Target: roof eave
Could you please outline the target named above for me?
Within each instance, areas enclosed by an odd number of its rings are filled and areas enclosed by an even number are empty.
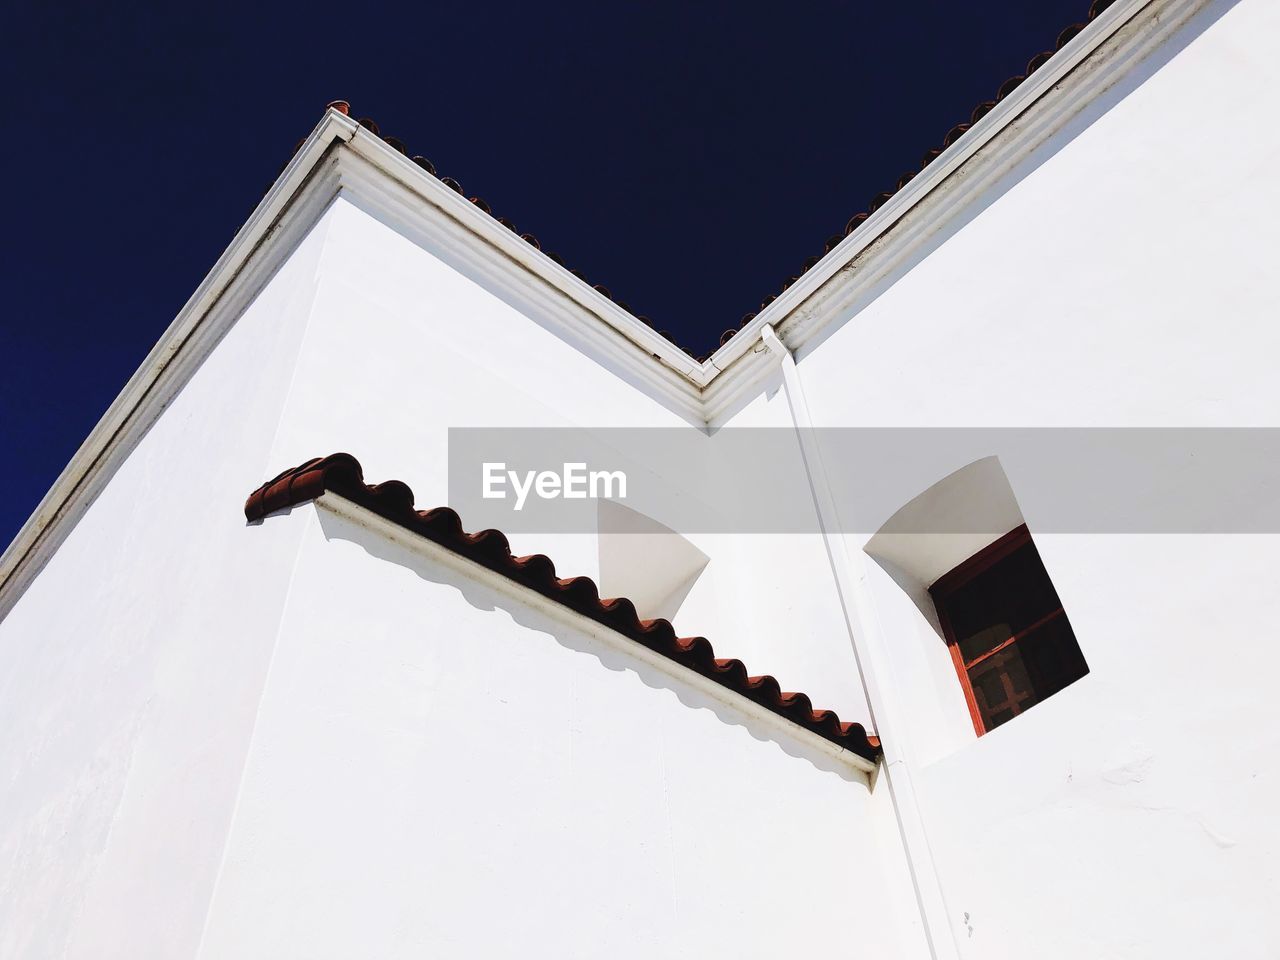
[[[800,347],[799,327],[804,327],[804,340],[833,319],[832,311],[801,311],[802,306],[862,257],[857,269],[878,272],[863,256],[976,155],[1146,9],[1166,8],[1170,15],[1162,18],[1160,31],[1129,37],[1104,73],[1062,92],[1039,127],[1053,131],[1179,25],[1206,0],[1119,0],[1091,22],[917,175],[707,359],[693,377],[703,389],[750,355],[766,326],[772,326],[791,350]],[[1015,162],[1044,140],[1040,137],[1016,137],[1009,146]]]
[[[268,240],[333,144],[351,139],[358,125],[331,109],[306,139],[183,307],[100,419],[0,558],[0,619],[7,612],[60,542],[57,531],[65,529],[83,512],[111,473],[146,429],[149,410],[164,390],[163,384],[181,381],[185,369],[200,361],[196,351],[185,349],[202,331],[206,317],[217,308],[225,305],[234,287],[243,293],[245,273],[250,270],[254,253]]]
[[[963,165],[977,162],[997,172],[1016,162],[1189,19],[1207,0],[1117,0],[783,293],[702,364],[469,202],[336,108],[327,110],[183,308],[122,390],[0,558],[0,618],[60,542],[58,532],[80,515],[144,430],[151,410],[163,405],[166,392],[204,358],[189,345],[216,334],[219,323],[229,323],[271,266],[271,258],[253,256],[288,220],[302,221],[294,201],[324,199],[317,190],[304,190],[334,145],[341,145],[437,207],[524,270],[535,274],[574,303],[573,331],[597,353],[625,367],[692,422],[712,423],[725,414],[755,382],[769,355],[754,351],[768,325],[793,352],[842,315],[842,310],[893,261],[991,182],[991,176],[967,176],[958,188],[952,175]],[[1001,139],[997,149],[984,149],[1050,91],[1056,93],[1048,110]],[[1110,49],[1080,81],[1067,75],[1110,43]],[[926,211],[917,209],[941,193],[947,200]],[[219,315],[218,323],[205,324],[210,313]]]

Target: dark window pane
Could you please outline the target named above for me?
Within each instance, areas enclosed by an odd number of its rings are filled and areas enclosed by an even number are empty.
[[[981,705],[988,711],[992,710],[1007,702],[1008,698],[1005,692],[1003,675],[988,661],[970,671],[970,676],[973,687]]]
[[[969,663],[996,647],[1013,636],[1014,632],[1008,623],[998,623],[977,630],[959,640],[959,647],[965,663]]]
[[[1032,685],[1032,681],[1019,649],[1019,644],[1015,643],[992,655],[970,669],[969,676],[979,708],[989,729],[1023,711],[1038,699]]]
[[[1088,669],[1058,597],[1033,544],[1022,527],[948,575],[954,587],[943,577],[936,600],[950,644],[954,644],[962,664],[959,668],[971,692],[976,725],[981,733],[998,726],[1088,673]],[[1020,546],[1014,538],[1024,538]]]
[[[1015,644],[1021,651],[1037,700],[1047,698],[1089,672],[1068,620],[1064,614],[1033,630]]]
[[[1061,606],[1060,602],[1033,544],[1027,543],[974,577],[944,598],[947,616],[966,663],[1030,626]]]

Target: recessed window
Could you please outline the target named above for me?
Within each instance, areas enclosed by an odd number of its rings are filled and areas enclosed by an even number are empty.
[[[1026,527],[1021,525],[937,580],[930,589],[979,736],[1004,723],[1087,674],[1088,669],[1062,605]]]

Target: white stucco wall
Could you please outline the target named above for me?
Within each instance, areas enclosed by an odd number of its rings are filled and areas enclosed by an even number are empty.
[[[1272,814],[1277,785],[1270,769],[1280,732],[1272,702],[1280,655],[1270,638],[1280,607],[1274,576],[1280,545],[1274,536],[1037,534],[1042,505],[1020,482],[1014,454],[1003,464],[1091,668],[1088,676],[982,739],[975,739],[943,642],[915,604],[926,584],[901,585],[873,564],[868,573],[901,728],[962,954],[967,957],[1271,957],[1280,949],[1280,931],[1272,917],[1280,836]],[[1275,426],[1280,407],[1273,366],[1280,349],[1273,253],[1280,239],[1280,193],[1271,172],[1276,134],[1257,119],[1280,111],[1279,17],[1273,3],[1211,4],[1177,39],[1028,158],[976,207],[965,212],[822,342],[807,349],[798,366],[814,417],[823,426]],[[869,532],[848,537],[851,552],[861,551]],[[973,450],[973,459],[1003,451]]]
[[[401,543],[309,504],[262,525],[306,529],[200,958],[410,956],[428,953],[492,957],[674,957],[812,955],[920,956],[910,891],[883,787],[872,794],[864,780],[789,735],[789,725],[756,720],[630,655],[631,642],[540,610],[520,588],[490,586],[443,562],[437,549],[412,539]]]
[[[665,427],[694,430],[685,420],[527,316],[528,306],[503,296],[482,276],[462,273],[446,260],[449,254],[421,237],[411,238],[343,195],[333,205],[319,292],[280,429],[279,470],[311,457],[344,450],[360,458],[369,482],[400,478],[412,486],[423,508],[448,504],[448,427],[567,428]],[[566,574],[597,576],[600,568],[595,534],[511,534],[516,552],[546,552]]]
[[[659,427],[696,433],[699,429],[532,320],[479,276],[467,275],[445,260],[449,254],[420,237],[409,237],[357,203],[340,197],[332,209],[319,291],[278,437],[278,470],[315,456],[345,449],[360,458],[368,480],[403,479],[413,487],[420,508],[448,504],[447,428],[472,426],[600,428],[602,438],[618,427]],[[766,536],[753,548],[742,549],[741,537],[689,532],[688,539],[711,558],[673,620],[681,633],[707,635],[720,655],[742,658],[754,672],[775,674],[787,689],[809,692],[816,705],[837,710],[845,720],[868,722],[865,700],[839,613],[824,603],[832,577],[817,536]],[[509,532],[516,553],[547,553],[564,575],[599,576],[599,543],[595,534]],[[739,425],[785,427],[790,423],[784,398],[779,395],[752,403],[738,418]],[[685,464],[674,460],[644,464],[680,488]],[[767,558],[760,571],[751,570],[760,555]]]
[[[794,464],[787,470],[772,462],[761,471],[772,479],[794,477],[794,482],[780,482],[778,490],[755,486],[762,499],[759,512],[765,518],[774,507],[768,498],[795,497],[804,502],[804,526],[791,532],[757,532],[749,529],[704,538],[694,537],[714,559],[710,571],[723,578],[717,620],[725,639],[716,646],[742,659],[754,669],[773,673],[787,688],[807,692],[816,706],[834,708],[843,720],[859,722],[874,731],[847,624],[837,598],[835,577],[819,527],[797,439],[789,451]],[[779,376],[775,371],[755,397],[733,416],[725,428],[730,431],[773,431],[793,435],[795,423]]]
[[[303,527],[286,521],[246,527],[240,510],[246,493],[268,476],[313,456],[345,449],[362,458],[369,480],[406,479],[423,507],[446,503],[446,429],[451,426],[694,426],[533,321],[479,278],[462,274],[419,238],[412,239],[340,196],[187,382],[0,624],[0,675],[7,737],[0,753],[7,779],[0,847],[16,866],[1,879],[0,957],[192,956],[210,923],[210,955],[256,930],[277,954],[282,945],[268,926],[241,926],[241,913],[207,914],[237,798],[259,789],[242,777]],[[899,955],[898,938],[916,936],[888,798],[796,758],[672,697],[654,718],[666,739],[689,714],[713,732],[689,733],[682,750],[646,740],[646,756],[666,755],[683,807],[635,825],[644,845],[632,867],[654,885],[655,856],[688,860],[677,878],[646,891],[646,902],[684,919],[671,927],[629,901],[624,910],[637,948],[657,937],[709,945],[736,921],[739,953],[782,937],[834,944],[837,933]],[[705,536],[694,538],[712,559],[676,615],[678,628],[710,637],[722,656],[737,656],[853,720],[861,719],[857,677],[807,645],[827,616],[813,595],[793,617],[753,598],[747,607],[729,545]],[[596,744],[576,779],[561,780],[563,761],[541,788],[565,800],[586,784],[616,792],[640,779],[651,797],[658,782]],[[598,575],[598,542],[592,534],[513,536],[516,550],[547,552],[565,574]],[[253,795],[286,820],[295,784],[283,770]],[[543,843],[570,842],[586,796],[547,820]],[[779,766],[780,786],[756,807],[742,804],[756,767]],[[538,733],[539,716],[521,722],[523,735],[574,741],[577,713]],[[522,897],[550,918],[562,903],[525,874]],[[256,861],[261,878],[238,873],[223,887],[233,899],[242,883],[274,883],[289,873]],[[319,854],[339,863],[353,837],[338,830]],[[557,936],[597,944],[605,933],[572,929],[564,913]],[[830,924],[802,923],[816,902],[830,909]],[[636,722],[623,705],[612,714],[618,737]],[[439,760],[464,779],[472,774],[453,751]],[[555,686],[558,661],[539,666],[538,681]],[[631,844],[631,820],[620,820],[609,836]],[[385,858],[386,878],[420,866]],[[795,871],[826,877],[818,895]],[[768,903],[779,923],[751,925]],[[524,627],[510,625],[498,634],[513,644]],[[429,934],[419,927],[410,939],[391,939],[406,948]],[[284,913],[306,914],[310,905],[298,898]],[[850,929],[853,915],[877,929]],[[834,846],[812,830],[842,835]],[[603,831],[613,808],[598,813]]]
[[[0,957],[415,956],[432,948],[466,955],[755,956],[780,952],[921,957],[916,913],[887,792],[842,776],[781,735],[632,662],[613,645],[310,506],[246,527],[239,506],[256,483],[309,457],[345,450],[361,458],[370,480],[406,479],[423,507],[445,504],[448,426],[693,427],[683,416],[547,329],[522,302],[344,193],[196,372],[0,624],[0,861]],[[963,957],[1273,957],[1280,949],[1273,920],[1277,723],[1270,693],[1280,656],[1266,640],[1280,610],[1277,537],[1076,535],[1036,530],[1042,510],[1012,454],[1000,460],[1077,634],[1091,674],[985,738],[975,738],[922,582],[866,564],[879,680],[886,685]],[[1280,102],[1279,15],[1263,0],[1211,4],[1177,39],[1054,135],[799,357],[799,375],[817,426],[1273,426],[1277,405],[1274,258],[1280,221],[1271,124]],[[817,535],[690,535],[710,561],[676,615],[676,625],[856,721],[868,713],[824,548]],[[513,536],[515,550],[547,552],[565,574],[598,575],[599,545],[591,534]],[[772,383],[725,420],[728,426],[788,426],[791,411]],[[870,532],[847,537],[857,557]]]
[[[323,222],[285,264],[161,416],[0,625],[0,957],[27,960],[42,958],[170,958],[195,955],[220,857],[296,551],[296,532],[282,525],[248,538],[241,510],[245,494],[273,463],[272,443],[311,303],[325,231]]]

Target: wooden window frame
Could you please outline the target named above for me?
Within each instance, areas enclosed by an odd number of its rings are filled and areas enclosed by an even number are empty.
[[[969,675],[970,668],[1009,646],[1051,620],[1064,614],[1064,608],[1060,607],[967,664],[960,650],[958,639],[946,611],[945,599],[970,581],[1019,549],[1033,542],[1029,530],[1024,523],[999,538],[941,577],[929,587],[929,592],[934,601],[940,624],[959,679],[977,736],[981,737],[988,731],[981,714]]]

